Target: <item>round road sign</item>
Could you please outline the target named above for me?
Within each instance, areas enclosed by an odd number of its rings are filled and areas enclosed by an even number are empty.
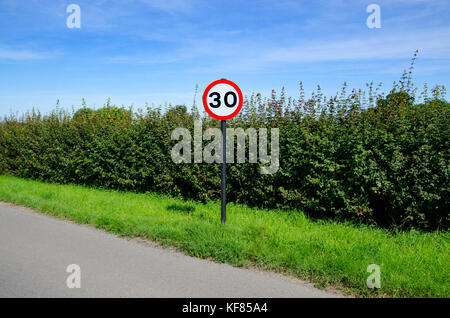
[[[238,114],[242,107],[243,103],[243,96],[241,90],[234,82],[225,79],[221,79],[213,82],[208,85],[203,94],[203,98],[202,98],[204,107],[207,113],[214,118],[220,120],[227,120],[232,118]]]

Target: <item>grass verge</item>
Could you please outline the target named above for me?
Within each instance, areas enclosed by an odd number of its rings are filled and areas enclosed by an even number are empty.
[[[227,212],[227,225],[220,225],[220,205],[216,203],[202,204],[154,194],[140,194],[87,188],[82,186],[51,184],[8,176],[0,176],[0,200],[27,206],[47,214],[94,226],[124,236],[145,238],[159,242],[166,246],[174,246],[193,256],[213,259],[217,262],[226,262],[236,266],[256,267],[281,272],[314,282],[319,287],[333,286],[357,296],[438,297],[449,297],[450,275],[449,267],[450,261],[448,246],[450,236],[448,232],[422,233],[414,231],[394,233],[366,226],[358,226],[327,221],[313,222],[297,211],[266,211],[228,203]],[[381,270],[381,288],[374,291],[367,289],[366,282],[369,275],[366,268],[371,264],[378,264]]]

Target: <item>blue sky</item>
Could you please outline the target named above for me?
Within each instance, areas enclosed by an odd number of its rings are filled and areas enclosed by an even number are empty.
[[[210,0],[69,0],[0,0],[0,115],[28,110],[33,106],[45,112],[53,109],[58,98],[64,108],[79,107],[84,96],[89,106],[101,107],[109,96],[115,104],[143,106],[145,102],[159,104],[164,103],[192,105],[195,85],[199,84],[200,94],[208,83],[221,77],[235,81],[246,95],[257,91],[269,96],[271,89],[280,90],[284,85],[288,95],[298,97],[298,83],[302,80],[308,94],[319,84],[326,94],[334,94],[346,80],[350,87],[363,88],[366,82],[383,82],[386,91],[408,66],[414,50],[420,50],[413,78],[420,87],[424,83],[450,85],[450,0],[387,0],[379,1],[333,0],[325,1],[279,0],[275,1],[257,0],[226,1]],[[365,9],[372,2],[381,7],[381,29],[370,29],[365,25],[368,14]],[[73,2],[81,7],[81,29],[68,29],[66,8]]]

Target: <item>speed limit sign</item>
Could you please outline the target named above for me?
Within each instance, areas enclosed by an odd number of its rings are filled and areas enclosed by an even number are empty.
[[[222,157],[221,180],[221,222],[224,224],[226,220],[226,143],[226,120],[233,118],[240,112],[243,104],[243,96],[241,90],[234,82],[225,79],[221,79],[213,82],[208,85],[203,94],[203,104],[206,111],[211,117],[221,121],[222,143]]]
[[[220,79],[209,84],[205,90],[203,96],[203,104],[206,111],[213,118],[220,120],[227,120],[236,116],[242,108],[243,102],[243,96],[241,90],[234,82],[224,79]]]

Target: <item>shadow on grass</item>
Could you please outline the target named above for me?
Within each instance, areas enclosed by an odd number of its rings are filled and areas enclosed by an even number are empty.
[[[170,211],[181,212],[187,214],[189,214],[195,210],[195,208],[193,205],[187,204],[172,204],[168,206],[167,207],[166,209]]]

